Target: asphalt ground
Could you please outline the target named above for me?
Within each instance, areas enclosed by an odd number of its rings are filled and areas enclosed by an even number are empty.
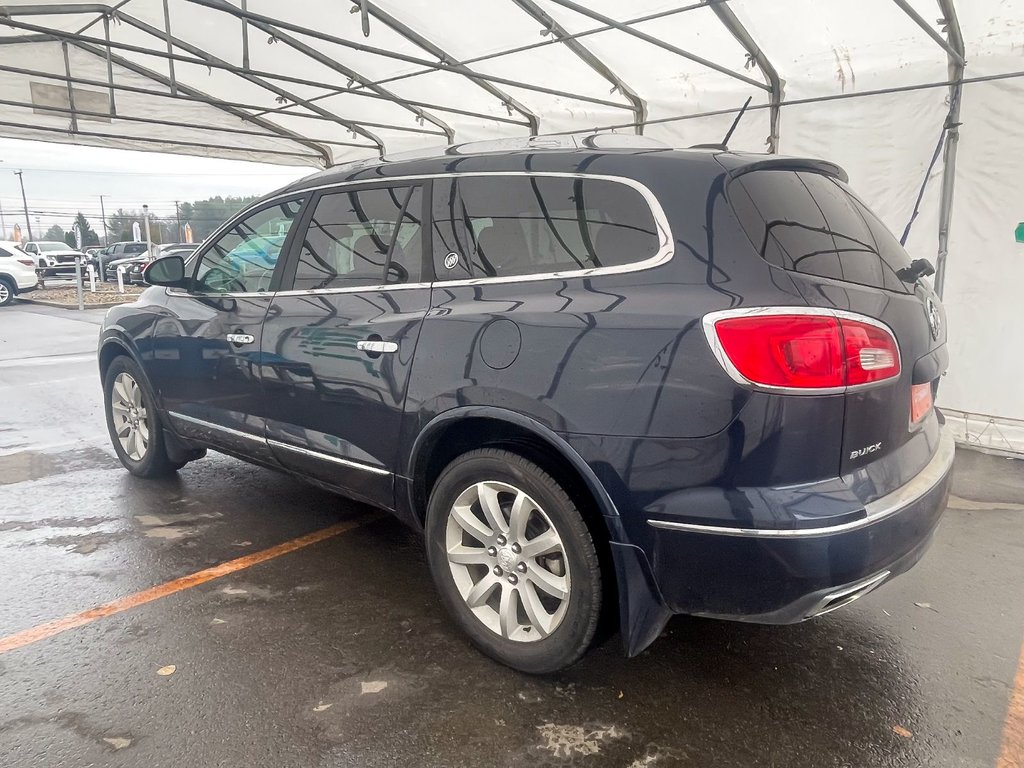
[[[473,650],[443,613],[432,587],[419,537],[388,517],[273,472],[212,453],[166,481],[138,481],[120,468],[108,446],[94,352],[101,314],[16,305],[0,310],[0,766],[7,768],[62,766],[273,766],[702,766],[856,767],[897,766],[1020,768],[1024,761],[1024,462],[970,452],[958,453],[953,501],[924,560],[911,572],[839,612],[797,626],[765,627],[678,617],[644,654],[627,661],[613,637],[564,674],[530,678],[496,665]]]

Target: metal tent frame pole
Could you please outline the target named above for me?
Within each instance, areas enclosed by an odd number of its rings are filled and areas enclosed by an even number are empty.
[[[550,1],[643,41],[708,68],[762,90],[769,91],[770,87],[753,79],[658,38],[635,29],[625,24],[594,10],[590,9],[571,0],[550,0]]]
[[[632,105],[636,124],[635,132],[642,135],[648,112],[646,102],[602,60],[588,48],[570,35],[571,34],[532,0],[513,0],[514,3],[544,26],[547,31],[558,39],[573,53],[591,68],[613,85],[613,91],[617,91],[627,98]]]
[[[767,142],[769,153],[775,154],[779,153],[781,108],[783,102],[785,81],[782,80],[775,68],[727,3],[718,3],[711,6],[712,10],[736,40],[740,43],[768,81],[770,92],[769,106],[770,110],[770,130]]]
[[[436,57],[452,71],[460,74],[496,98],[511,112],[516,111],[528,122],[530,135],[537,135],[539,131],[539,117],[518,100],[489,80],[481,77],[468,67],[458,62],[439,46],[367,0],[352,0],[365,14],[373,16],[423,50]],[[379,84],[366,84],[365,88],[374,85],[379,88]]]
[[[949,236],[952,217],[961,107],[965,68],[965,47],[955,7],[953,0],[937,0],[946,26],[948,42],[954,51],[950,53],[948,63],[950,79],[950,107],[945,126],[947,132],[946,136],[939,215],[938,244],[936,262],[935,289],[940,298],[943,296],[949,247]]]

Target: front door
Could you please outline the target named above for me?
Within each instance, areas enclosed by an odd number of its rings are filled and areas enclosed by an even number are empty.
[[[324,192],[310,204],[315,206],[307,227],[292,249],[293,257],[266,319],[262,341],[263,379],[268,401],[267,436],[279,463],[372,503],[392,509],[394,472],[406,390],[422,320],[429,306],[430,287],[423,277],[423,229],[424,197],[422,185],[407,184],[394,186],[354,186],[347,190]]]
[[[150,348],[144,358],[147,375],[174,428],[180,435],[200,439],[217,447],[261,460],[273,461],[266,444],[264,403],[260,380],[259,350],[263,324],[285,261],[279,257],[287,244],[289,231],[302,206],[302,199],[289,199],[264,206],[234,222],[196,255],[191,291],[167,291],[165,313],[155,322]]]

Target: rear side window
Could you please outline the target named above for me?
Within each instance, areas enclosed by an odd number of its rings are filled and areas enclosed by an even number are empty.
[[[2,247],[0,247],[0,257],[11,257],[13,254],[9,251]]]
[[[132,255],[142,253],[146,251],[147,247],[146,243],[141,242],[137,243],[129,243],[124,246],[123,254]]]
[[[435,183],[433,226],[435,270],[438,280],[518,276],[617,266],[641,262],[654,256],[660,248],[659,233],[649,205],[638,191],[622,183],[599,179],[535,176],[467,176]]]
[[[422,259],[422,187],[404,187],[357,189],[321,195],[301,242],[293,289],[304,290],[414,282],[420,282]]]
[[[729,197],[742,227],[763,258],[773,265],[792,271],[906,293],[910,288],[898,278],[897,271],[909,265],[911,259],[896,239],[881,222],[843,183],[823,174],[782,170],[764,170],[747,173],[729,185]]]

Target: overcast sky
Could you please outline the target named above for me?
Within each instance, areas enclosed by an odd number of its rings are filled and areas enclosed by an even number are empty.
[[[0,200],[6,232],[0,235],[5,240],[17,222],[25,229],[25,217],[16,170],[22,170],[33,232],[37,239],[51,224],[59,224],[67,230],[77,210],[85,213],[96,232],[102,233],[99,196],[103,195],[107,216],[118,208],[140,209],[145,202],[155,214],[174,216],[174,200],[191,201],[215,196],[264,194],[316,170],[311,167],[293,167],[165,154],[46,143],[0,138]],[[41,232],[35,232],[38,216]]]

